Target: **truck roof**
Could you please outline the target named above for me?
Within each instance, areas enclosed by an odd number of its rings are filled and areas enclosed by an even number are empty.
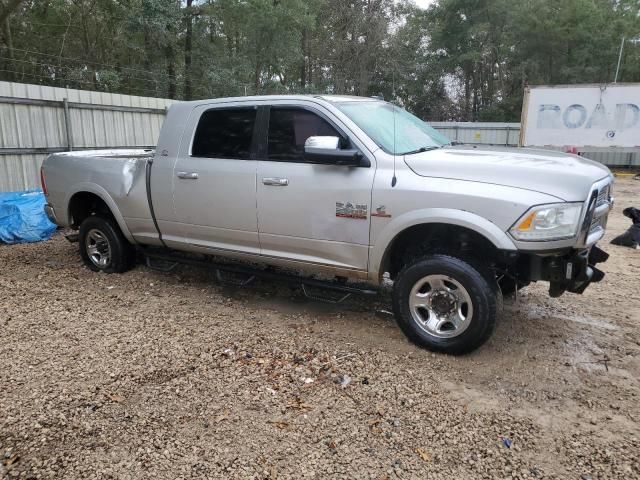
[[[196,104],[225,102],[246,101],[275,100],[299,100],[318,99],[333,103],[346,102],[380,101],[380,99],[375,97],[370,97],[346,95],[326,95],[304,94],[299,94],[295,95],[263,95],[232,97],[222,97],[216,98],[195,100],[183,102],[175,102],[181,104]]]
[[[352,102],[375,101],[382,101],[382,99],[377,97],[370,97],[347,95],[315,95],[316,98],[320,98],[327,101],[332,102]]]

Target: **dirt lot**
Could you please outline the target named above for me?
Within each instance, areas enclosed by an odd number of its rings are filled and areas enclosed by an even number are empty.
[[[81,266],[76,247],[59,235],[45,243],[0,248],[0,477],[85,479],[94,478],[572,478],[640,478],[640,251],[605,245],[611,254],[604,283],[591,286],[583,296],[566,295],[558,299],[547,298],[544,284],[525,289],[518,302],[508,301],[494,337],[478,352],[459,358],[433,354],[410,345],[384,310],[389,308],[384,300],[357,299],[339,307],[308,301],[284,285],[263,283],[243,289],[219,286],[208,271],[184,268],[172,274],[157,273],[140,266],[125,275],[95,274]],[[630,225],[620,211],[628,205],[640,206],[640,182],[629,179],[616,182],[617,203],[606,241]]]

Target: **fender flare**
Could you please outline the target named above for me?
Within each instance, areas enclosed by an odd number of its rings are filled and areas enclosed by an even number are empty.
[[[436,223],[454,225],[467,228],[483,236],[499,250],[517,251],[517,247],[506,233],[496,225],[488,220],[474,213],[463,210],[443,208],[427,208],[408,212],[395,218],[380,232],[370,250],[370,280],[378,281],[384,261],[397,236],[409,228],[417,225],[430,224]]]
[[[85,192],[94,194],[103,200],[113,215],[120,229],[127,240],[132,244],[136,243],[127,226],[125,220],[115,202],[106,189],[96,184],[87,182],[85,182],[74,185],[65,199],[66,210],[65,212],[67,224],[71,224],[71,218],[69,210],[69,207],[71,199],[75,194]]]

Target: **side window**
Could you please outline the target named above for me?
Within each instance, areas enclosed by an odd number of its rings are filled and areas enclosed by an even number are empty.
[[[192,156],[199,157],[234,159],[250,159],[252,138],[256,115],[256,110],[252,108],[236,108],[234,109],[213,109],[205,111],[200,118],[195,134],[192,149]]]
[[[268,151],[267,155],[269,160],[296,162],[303,162],[304,143],[311,136],[332,136],[343,137],[328,122],[319,116],[309,111],[295,108],[282,108],[272,107],[270,111],[268,139]]]

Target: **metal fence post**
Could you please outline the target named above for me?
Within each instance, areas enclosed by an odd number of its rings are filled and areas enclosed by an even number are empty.
[[[63,100],[64,117],[67,143],[68,150],[71,151],[73,150],[72,134],[71,127],[71,121],[68,102],[66,96]]]

